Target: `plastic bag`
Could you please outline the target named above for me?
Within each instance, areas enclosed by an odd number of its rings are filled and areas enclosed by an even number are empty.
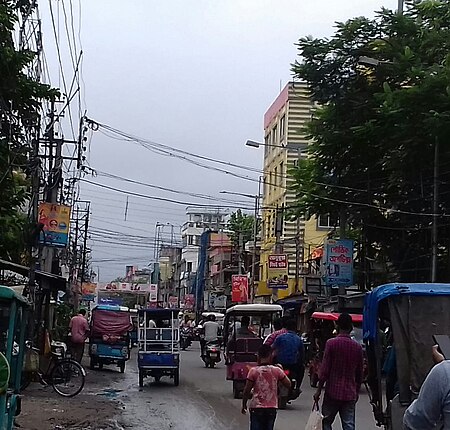
[[[323,415],[320,413],[318,404],[314,403],[311,414],[310,414],[305,430],[322,430],[322,423]]]

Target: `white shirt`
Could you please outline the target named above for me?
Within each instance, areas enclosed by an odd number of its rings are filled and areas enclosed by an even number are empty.
[[[207,342],[211,342],[217,340],[218,337],[219,325],[217,322],[213,321],[208,321],[203,324],[203,325],[205,337],[205,341]]]

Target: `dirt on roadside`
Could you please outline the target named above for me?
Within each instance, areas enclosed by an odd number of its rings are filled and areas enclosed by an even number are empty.
[[[50,387],[45,388],[34,384],[24,392],[24,396],[22,400],[22,413],[16,418],[17,430],[124,430],[119,421],[122,410],[121,405],[115,400],[96,394],[80,394],[73,398],[64,398],[53,392]]]

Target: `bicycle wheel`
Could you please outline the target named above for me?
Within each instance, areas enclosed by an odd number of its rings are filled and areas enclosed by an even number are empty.
[[[83,389],[85,382],[85,369],[76,361],[69,359],[65,359],[57,362],[52,371],[50,377],[51,384],[56,392],[63,397],[72,397],[78,394]]]

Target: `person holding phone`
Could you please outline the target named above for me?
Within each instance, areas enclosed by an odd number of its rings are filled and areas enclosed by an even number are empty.
[[[430,371],[421,387],[418,398],[409,406],[404,415],[403,422],[405,430],[419,430],[450,429],[450,360],[447,360],[438,350],[438,345],[434,345],[432,353],[434,362],[437,363]]]

